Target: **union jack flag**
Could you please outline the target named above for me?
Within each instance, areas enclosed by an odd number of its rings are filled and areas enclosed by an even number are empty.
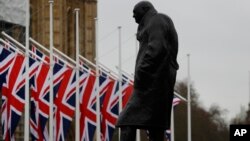
[[[6,83],[3,83],[2,92],[2,104],[1,108],[2,118],[2,123],[3,139],[8,141],[9,140],[14,140],[14,132],[21,116],[24,108],[25,92],[25,77],[24,75],[26,71],[25,70],[25,64],[26,60],[24,56],[20,54],[16,53],[15,52],[15,57],[12,64],[11,64],[8,72],[6,78]],[[34,61],[33,59],[29,58],[29,78],[33,77],[38,67],[38,62]]]
[[[96,76],[90,73],[89,73],[88,77],[87,77],[85,85],[84,85],[82,90],[80,93],[80,140],[83,141],[92,141],[93,139],[96,126],[96,113],[95,100],[94,102],[95,96],[95,90]]]
[[[99,83],[99,88],[100,92],[99,93],[100,103],[100,107],[104,106],[103,105],[103,104],[105,97],[107,94],[108,93],[112,92],[113,86],[114,86],[113,83],[114,80],[110,77],[109,76],[104,70],[100,70]]]
[[[175,108],[179,103],[180,105],[181,99],[174,95],[173,102],[172,101],[173,108]],[[165,137],[170,141],[171,141],[171,129],[167,129],[165,132]],[[174,109],[173,109],[173,110],[174,110]]]
[[[124,108],[128,101],[133,91],[133,81],[126,76],[127,75],[122,75],[122,108]]]
[[[56,132],[55,140],[65,140],[66,135],[73,117],[74,115],[75,108],[75,104],[76,98],[75,100],[76,88],[76,71],[69,67],[66,67],[69,69],[64,73],[64,77],[61,83],[55,98],[54,103],[55,109],[54,113],[54,117],[55,123],[54,128],[55,134]],[[80,69],[79,74],[80,75],[79,80],[79,91],[82,91],[83,87],[83,86],[86,82],[88,75],[89,72]]]
[[[102,116],[101,128],[102,132],[102,140],[105,141],[111,141],[112,139],[113,133],[115,128],[115,124],[117,120],[119,112],[119,84],[118,80],[113,80],[112,78],[108,78],[111,79],[110,84],[110,89],[105,95],[105,97],[103,103],[101,112]],[[122,95],[122,107],[124,107],[132,93],[133,87],[133,81],[128,78],[127,76],[123,75],[122,76],[122,89],[121,87]]]
[[[89,75],[83,88],[80,94],[80,140],[83,141],[92,141],[94,137],[94,133],[96,128],[96,116],[100,114],[97,114],[96,111],[96,99],[97,95],[96,88],[96,78],[95,73],[94,71],[90,71],[93,73],[89,74]],[[103,100],[107,92],[110,88],[110,80],[105,73],[101,71],[100,73],[99,80],[99,86],[100,94],[99,92],[100,104],[98,106],[102,105]],[[86,68],[88,67],[86,66],[85,66]]]
[[[61,58],[54,57],[55,64],[53,69],[54,85],[54,96],[55,94],[54,103],[54,120],[55,122],[54,127],[55,137],[54,135],[55,140],[64,140],[68,128],[72,119],[73,113],[74,115],[75,101],[75,72],[72,68],[69,67],[61,61]],[[47,140],[47,129],[45,125],[49,115],[49,80],[48,76],[49,66],[43,63],[40,67],[41,68],[38,72],[37,82],[37,86],[34,93],[33,104],[34,102],[33,111],[36,116],[31,119],[31,123],[33,123],[32,132],[31,133],[35,140],[41,139],[42,140]],[[33,45],[32,50],[41,58],[47,62],[49,62],[49,58],[43,53],[34,46]],[[80,79],[79,77],[80,83],[80,90],[84,83],[88,73],[81,70],[79,71]]]
[[[69,68],[64,72],[63,77],[57,93],[56,94],[54,101],[54,122],[55,120],[54,129],[55,136],[54,140],[58,141],[60,140],[61,141],[65,140],[66,135],[74,114],[75,106],[75,88],[76,90],[75,71],[72,69]]]
[[[38,141],[47,140],[48,138],[48,134],[46,131],[46,122],[48,118],[49,112],[49,74],[48,76],[49,70],[49,65],[41,62],[38,69],[37,73],[35,77],[34,82],[35,86],[31,87],[31,108],[30,115],[31,113],[30,120],[30,128],[32,139],[33,140],[40,140]]]
[[[12,62],[13,62],[15,56],[16,55],[7,49],[3,47],[5,46],[0,45],[0,89],[2,88],[2,84],[5,83],[6,83],[6,76],[10,67]]]
[[[118,80],[113,80],[112,78],[108,78],[110,79],[107,90],[105,94],[105,95],[102,106],[101,107],[101,129],[102,141],[111,141],[112,139],[113,133],[115,128],[115,124],[117,120],[119,111],[119,106],[118,102],[119,96],[119,84]]]
[[[31,89],[31,109],[30,114],[31,112],[30,121],[30,128],[32,139],[33,140],[40,140],[38,141],[48,140],[48,133],[46,125],[49,115],[49,94],[50,84],[49,71],[50,67],[48,63],[49,63],[49,58],[40,51],[33,46],[32,50],[36,55],[35,57],[33,54],[33,58],[34,58],[40,62],[38,70],[36,73],[34,80],[34,85]],[[57,63],[55,63],[53,67],[53,82],[54,86],[53,90],[55,94],[58,90],[58,85],[60,85],[60,82],[63,78],[63,74],[66,70],[66,68],[61,65]],[[41,57],[40,58],[39,60],[37,56]]]
[[[40,62],[39,68],[36,75],[34,79],[34,84],[35,84],[31,89],[31,109],[30,114],[31,112],[30,121],[30,128],[32,139],[33,140],[40,140],[38,141],[48,140],[48,133],[46,125],[49,115],[49,91],[50,87],[49,68],[50,70],[49,61],[49,57],[39,50],[33,45],[32,46],[32,52],[36,54],[31,56]],[[53,84],[56,86],[60,85],[60,80],[62,79],[65,68],[60,65],[56,63],[55,63],[53,67],[53,79],[54,77]],[[54,88],[54,93],[56,93],[58,88],[59,87],[55,87]]]

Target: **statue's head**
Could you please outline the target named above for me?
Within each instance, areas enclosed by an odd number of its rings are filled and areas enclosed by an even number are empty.
[[[154,7],[150,2],[146,1],[142,1],[138,3],[134,6],[133,12],[133,16],[135,19],[136,23],[138,23],[138,25],[141,21],[143,17],[149,10],[154,9]]]

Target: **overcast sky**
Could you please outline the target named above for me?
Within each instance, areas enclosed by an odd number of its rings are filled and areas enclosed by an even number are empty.
[[[187,75],[187,53],[191,54],[190,62],[191,66],[191,78],[195,88],[199,94],[199,99],[203,106],[208,108],[213,104],[217,104],[223,109],[227,109],[229,118],[233,117],[240,111],[240,107],[244,106],[247,108],[249,100],[249,82],[250,60],[250,0],[171,0],[152,0],[151,2],[159,12],[167,14],[172,18],[179,36],[179,49],[178,60],[180,67],[177,78],[179,80],[185,79]],[[132,17],[132,12],[134,5],[140,0],[98,0],[99,32],[99,50],[100,60],[102,63],[116,71],[114,67],[118,65],[118,32],[117,27],[122,25],[122,69],[129,73],[133,73],[136,54],[136,43],[135,36],[137,25]]]

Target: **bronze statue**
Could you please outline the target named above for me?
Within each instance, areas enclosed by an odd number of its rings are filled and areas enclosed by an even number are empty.
[[[133,16],[138,24],[137,39],[140,43],[140,47],[136,61],[134,81],[134,88],[133,93],[124,109],[119,116],[116,127],[121,128],[121,141],[134,141],[135,139],[136,129],[144,129],[149,131],[149,137],[151,141],[164,141],[164,131],[170,128],[170,124],[171,110],[174,90],[174,86],[176,81],[176,76],[179,66],[177,62],[178,44],[178,36],[171,18],[164,14],[158,13],[150,2],[146,1],[141,1],[135,5],[133,12]]]

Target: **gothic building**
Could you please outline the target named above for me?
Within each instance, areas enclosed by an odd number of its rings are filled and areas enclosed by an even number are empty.
[[[95,23],[94,19],[96,16],[96,0],[55,0],[53,8],[54,8],[53,14],[54,22],[53,27],[54,25],[54,46],[74,59],[75,51],[75,19],[74,8],[80,8],[79,26],[80,42],[80,54],[93,61],[95,54]],[[31,0],[31,37],[40,43],[49,48],[49,4],[48,0],[43,0],[35,1]]]

